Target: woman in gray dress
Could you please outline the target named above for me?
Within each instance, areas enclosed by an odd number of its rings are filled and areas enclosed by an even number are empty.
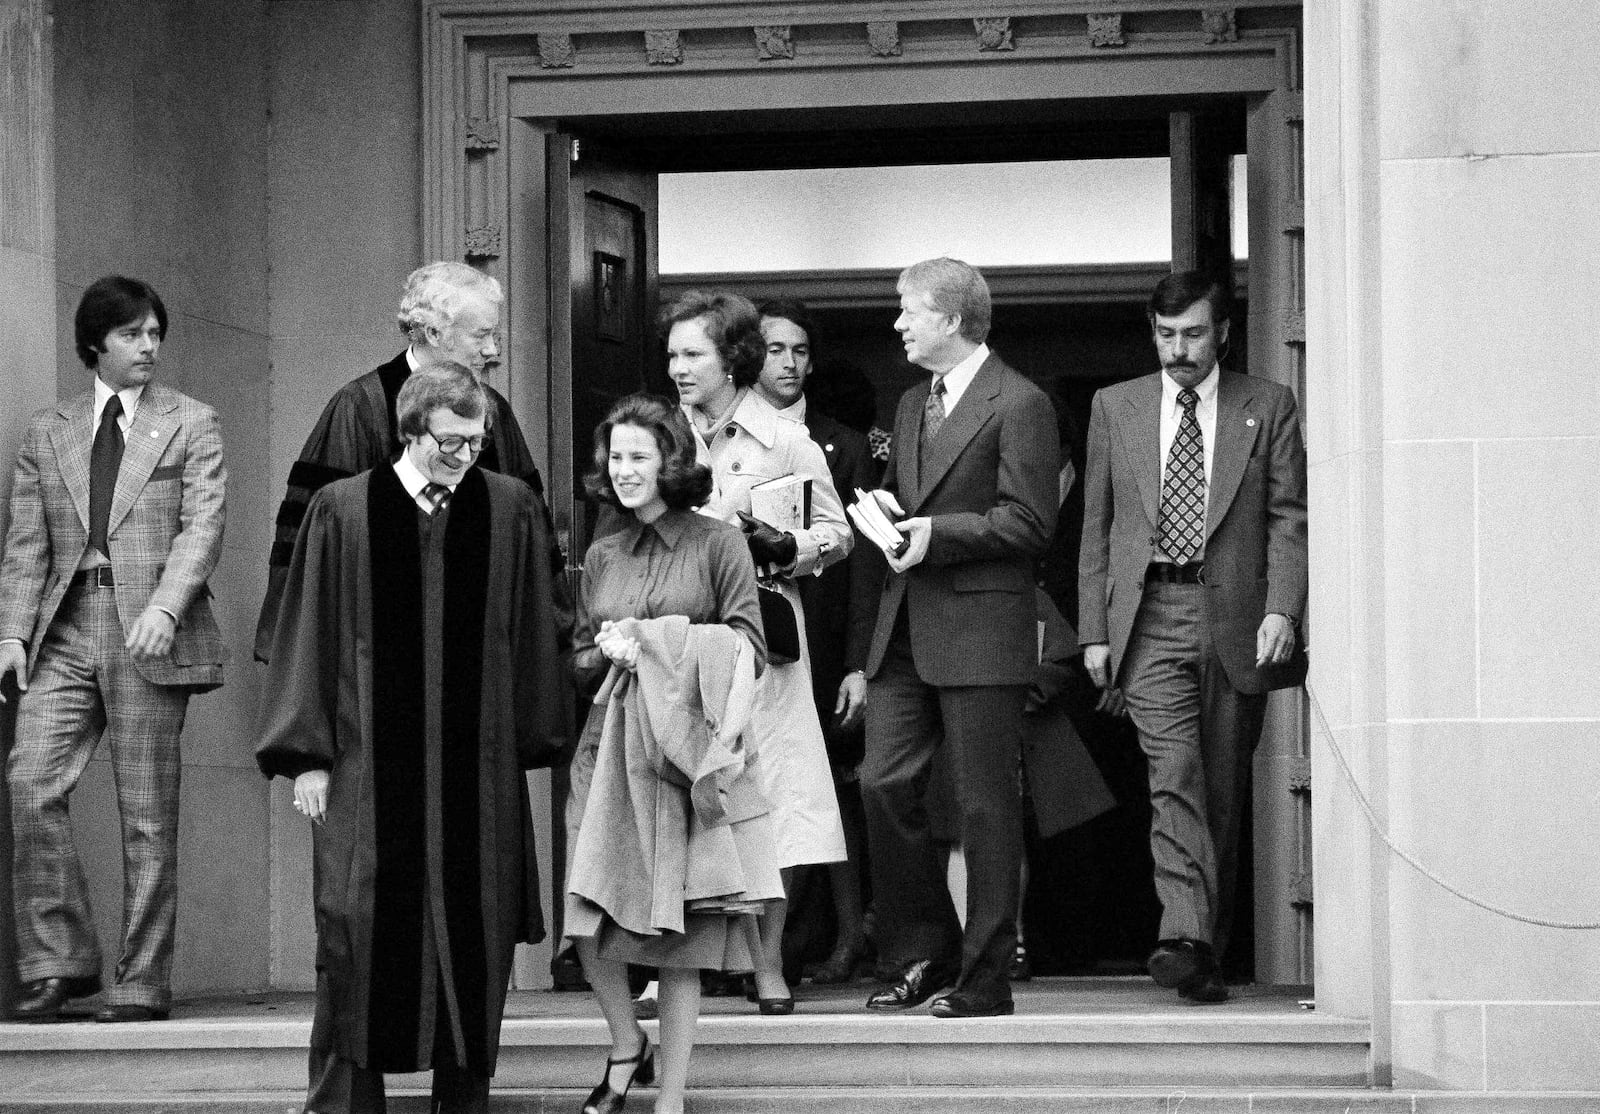
[[[657,1114],[680,1113],[700,1001],[699,968],[749,972],[755,965],[741,919],[782,896],[772,827],[758,777],[759,753],[744,754],[737,739],[729,739],[715,780],[687,762],[649,774],[631,751],[620,755],[614,717],[622,698],[601,696],[593,709],[572,765],[568,820],[573,851],[565,922],[610,1028],[613,1044],[605,1075],[583,1108],[585,1114],[612,1114],[621,1109],[631,1083],[649,1084],[658,1075],[655,1059],[635,1016],[627,979],[628,962],[660,968],[660,1057]],[[638,394],[620,400],[595,432],[595,468],[585,480],[590,494],[624,511],[625,526],[591,545],[585,559],[573,663],[579,684],[588,692],[604,677],[610,692],[635,684],[654,700],[640,645],[651,620],[683,616],[690,631],[705,630],[719,651],[667,695],[666,703],[689,702],[691,684],[704,694],[706,675],[729,657],[749,658],[742,714],[748,719],[750,694],[766,660],[753,567],[740,530],[689,509],[708,498],[712,481],[706,467],[695,463],[693,437],[682,414],[666,399]],[[720,824],[731,830],[720,846],[733,847],[740,889],[715,891],[716,900],[685,902],[685,858],[693,860],[693,842]],[[702,736],[713,719],[728,725],[740,713],[731,698],[722,714],[650,717],[649,729],[666,722],[697,723]],[[668,738],[659,749],[680,752],[694,741]],[[702,809],[701,783],[712,786],[713,808]],[[669,861],[678,871],[660,876]]]

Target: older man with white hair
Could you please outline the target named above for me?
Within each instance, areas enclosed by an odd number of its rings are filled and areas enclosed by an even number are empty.
[[[402,448],[394,408],[401,387],[415,371],[448,362],[468,368],[479,380],[499,361],[503,296],[499,281],[464,263],[441,261],[418,268],[407,278],[397,318],[409,346],[392,360],[342,386],[326,406],[289,473],[287,491],[276,518],[275,537],[269,559],[269,579],[258,622],[254,649],[257,660],[269,659],[283,587],[306,508],[317,491],[330,482],[360,473],[395,458]],[[543,483],[507,399],[485,383],[491,407],[490,433],[477,462],[481,468],[524,480],[543,498]],[[560,553],[551,554],[559,569]]]

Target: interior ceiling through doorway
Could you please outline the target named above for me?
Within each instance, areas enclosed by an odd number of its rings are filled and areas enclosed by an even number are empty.
[[[1245,114],[1242,99],[1144,98],[1107,101],[1035,101],[777,111],[712,110],[690,113],[590,116],[560,121],[560,127],[600,147],[609,156],[657,172],[718,171],[1155,157],[1169,154],[1169,113],[1185,109],[1205,112],[1213,139],[1231,154],[1245,151]]]

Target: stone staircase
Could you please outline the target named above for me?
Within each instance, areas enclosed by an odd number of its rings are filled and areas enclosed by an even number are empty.
[[[1365,1023],[1302,1010],[1293,993],[1251,988],[1223,1007],[1187,1007],[1141,980],[1047,979],[1019,986],[1017,1016],[968,1021],[868,1014],[860,1008],[868,987],[803,988],[799,1012],[788,1018],[762,1018],[742,1001],[707,999],[691,1073],[691,1113],[860,1114],[989,1111],[1024,1114],[1066,1111],[1159,1114],[1418,1110],[1415,1096],[1368,1089],[1368,1030]],[[0,1112],[293,1112],[302,1100],[311,1009],[307,996],[275,995],[179,1004],[170,1022],[109,1027],[71,1020],[51,1025],[0,1025]],[[601,1067],[609,1041],[589,995],[514,991],[507,1012],[492,1109],[505,1114],[575,1114]],[[427,1076],[390,1077],[391,1106],[398,1111],[425,1110]],[[648,1112],[652,1091],[641,1090],[629,1108]]]

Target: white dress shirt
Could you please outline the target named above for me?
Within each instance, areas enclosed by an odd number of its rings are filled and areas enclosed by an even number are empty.
[[[144,389],[144,384],[137,384],[116,392],[96,375],[94,382],[95,399],[93,413],[93,429],[97,434],[105,407],[113,393],[117,393],[122,405],[122,412],[118,419],[118,424],[125,441]]]
[[[944,409],[947,416],[952,412],[979,369],[991,353],[986,344],[980,343],[974,351],[967,357],[943,375],[944,389]],[[938,382],[940,377],[936,375],[933,382]]]
[[[1204,469],[1208,493],[1212,477],[1217,410],[1218,370],[1215,364],[1207,377],[1194,388],[1198,396],[1196,415],[1202,438]],[[1164,485],[1170,451],[1181,421],[1183,409],[1177,398],[1182,389],[1164,370],[1161,374],[1163,392],[1160,425],[1160,454],[1162,480]]]
[[[394,470],[402,485],[422,511],[431,516],[436,509],[431,500],[423,493],[423,489],[431,482],[410,460],[409,451],[403,451],[393,466]],[[445,484],[453,496],[457,484]]]

